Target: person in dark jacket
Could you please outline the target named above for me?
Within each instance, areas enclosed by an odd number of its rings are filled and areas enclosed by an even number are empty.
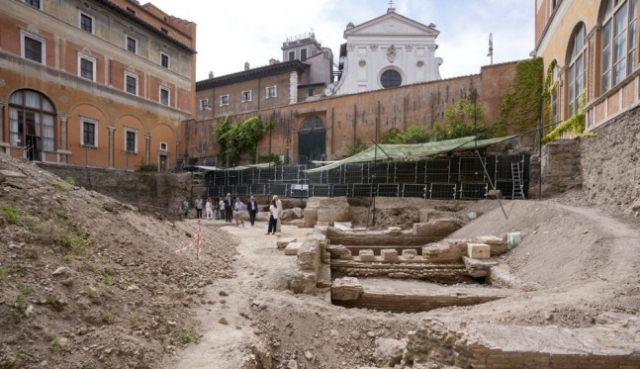
[[[225,200],[224,199],[225,205],[225,218],[226,222],[231,223],[232,223],[233,211],[233,201],[230,193],[227,193]]]
[[[249,213],[251,226],[254,226],[255,221],[258,210],[258,207],[257,202],[254,197],[255,196],[251,196],[249,201],[247,205],[247,208]]]

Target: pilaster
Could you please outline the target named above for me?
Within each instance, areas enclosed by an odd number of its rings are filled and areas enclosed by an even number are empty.
[[[58,115],[60,127],[60,131],[59,136],[60,134],[59,145],[59,149],[65,151],[67,150],[67,123],[70,117],[70,115],[62,113]]]
[[[114,127],[108,127],[109,131],[109,168],[114,168],[114,132],[116,128]]]
[[[150,164],[150,147],[151,135],[152,134],[149,133],[145,134],[145,162],[146,164]]]

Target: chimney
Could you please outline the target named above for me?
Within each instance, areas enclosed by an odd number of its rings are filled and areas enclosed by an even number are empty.
[[[214,74],[213,71],[210,71],[209,74],[209,79],[213,79],[214,78]]]
[[[249,62],[245,62],[244,69],[246,71],[250,69],[250,65]]]

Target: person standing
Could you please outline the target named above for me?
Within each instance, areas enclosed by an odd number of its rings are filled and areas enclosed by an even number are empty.
[[[209,220],[213,220],[213,205],[211,199],[212,198],[207,198],[205,206],[206,214],[206,219]]]
[[[234,214],[236,222],[236,226],[238,227],[241,223],[244,228],[244,222],[242,218],[242,213],[245,208],[245,204],[241,202],[240,198],[238,197],[237,196],[236,201],[234,207]]]
[[[281,231],[281,216],[283,213],[282,202],[277,195],[274,195],[275,203],[277,208],[278,214],[278,218],[276,218],[277,222],[277,232],[280,233]]]
[[[196,218],[199,219],[203,218],[202,217],[203,201],[199,195],[198,197],[195,201],[195,206],[197,214]]]
[[[184,218],[186,219],[188,218],[189,206],[189,201],[186,199],[185,199],[182,204],[182,206],[184,214]]]
[[[220,216],[220,220],[226,219],[225,218],[225,203],[222,197],[219,197],[218,207],[219,207]]]
[[[219,198],[218,196],[214,198],[212,202],[213,206],[213,210],[215,215],[215,219],[218,220],[219,220],[219,214],[220,216],[219,207]]]
[[[233,204],[232,200],[231,195],[230,193],[227,193],[225,200],[225,218],[226,222],[231,223],[232,223],[232,216]]]
[[[268,224],[268,230],[267,235],[271,234],[275,235],[277,225],[278,217],[279,216],[277,207],[275,199],[272,199],[271,204],[269,208],[270,214],[270,216]]]
[[[251,196],[249,201],[247,205],[247,207],[249,214],[251,226],[253,227],[255,222],[256,216],[258,209],[257,201],[255,200],[254,196]]]

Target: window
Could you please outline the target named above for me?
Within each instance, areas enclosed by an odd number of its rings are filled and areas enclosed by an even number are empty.
[[[159,96],[159,100],[162,105],[169,106],[170,104],[170,92],[168,88],[164,87],[160,87]]]
[[[584,25],[581,23],[575,32],[571,41],[571,51],[568,63],[569,67],[568,116],[572,116],[580,111],[580,101],[582,93],[585,87],[585,63],[586,59],[584,50],[586,49],[585,40],[586,33]]]
[[[391,69],[384,72],[381,77],[381,83],[384,88],[390,88],[400,86],[402,83],[402,78],[399,72],[396,71]]]
[[[170,60],[168,55],[163,53],[160,53],[161,65],[162,67],[169,68],[169,60]]]
[[[97,147],[97,121],[85,118],[81,120],[82,124],[81,129],[82,129],[81,138],[81,144],[85,146]]]
[[[168,144],[164,142],[160,142],[160,151],[167,151],[168,149]]]
[[[26,3],[36,8],[41,10],[41,0],[22,0]]]
[[[314,88],[308,88],[308,96],[310,97],[314,96]]]
[[[137,153],[137,130],[130,128],[126,127],[125,130],[125,151],[128,153]]]
[[[628,75],[632,72],[636,64],[635,57],[637,38],[637,12],[638,0],[630,0],[626,1],[616,0],[606,0],[602,31],[602,77],[601,81],[603,93],[607,91],[622,81]]]
[[[291,51],[289,52],[289,56],[288,60],[291,61],[295,60],[295,51]]]
[[[22,57],[39,63],[46,64],[45,55],[46,57],[46,39],[43,38],[34,34],[29,33],[25,31],[21,31],[21,44]]]
[[[29,90],[19,90],[12,94],[9,99],[9,138],[11,146],[29,148],[31,152],[29,155],[31,160],[39,160],[39,151],[47,151],[51,152],[55,151],[55,119],[56,113],[52,103],[43,95],[35,91]]]
[[[126,49],[131,52],[136,53],[137,51],[137,42],[135,39],[128,36],[126,38]]]
[[[300,60],[303,62],[307,60],[307,49],[302,49],[300,55]]]
[[[558,93],[559,87],[556,87],[552,96],[551,97],[551,122],[555,128],[559,120],[558,113],[559,115],[558,106]],[[558,82],[559,69],[557,65],[554,67],[552,85]]]
[[[130,15],[135,15],[136,13],[134,10],[128,7],[126,9],[128,13],[132,14]]]
[[[84,56],[79,56],[79,75],[83,78],[93,81],[95,81],[95,63],[94,59],[91,59]]]
[[[267,98],[273,98],[277,96],[277,86],[269,86],[271,87],[266,87],[266,92]]]
[[[83,13],[80,13],[79,22],[79,27],[83,30],[89,33],[94,33],[93,22],[94,18]]]
[[[200,102],[200,110],[208,110],[209,108],[209,100],[208,98],[206,99],[201,99]]]
[[[168,35],[169,33],[167,29],[163,28],[161,28],[161,32],[165,35]]]
[[[125,90],[126,92],[134,95],[138,95],[139,94],[138,85],[138,76],[132,73],[126,71],[124,72],[125,76]]]
[[[224,96],[220,96],[220,106],[229,105],[229,95],[222,95]]]
[[[251,91],[243,91],[242,94],[242,102],[246,102],[251,101]]]

